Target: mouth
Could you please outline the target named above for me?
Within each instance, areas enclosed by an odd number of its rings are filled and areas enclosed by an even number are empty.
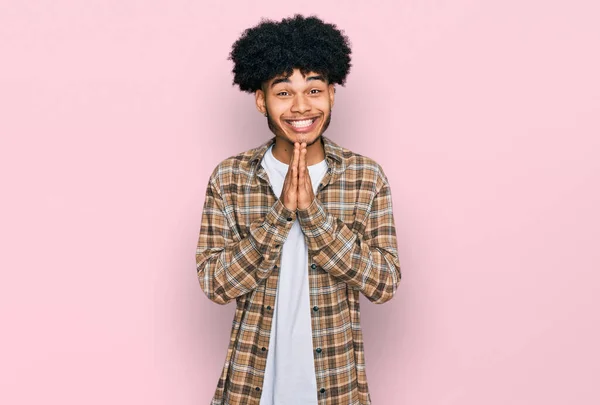
[[[315,128],[318,121],[320,117],[315,117],[298,120],[284,120],[288,127],[292,129],[295,132],[302,133],[309,132]]]

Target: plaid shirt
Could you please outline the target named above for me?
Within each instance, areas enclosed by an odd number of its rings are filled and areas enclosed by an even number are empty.
[[[314,365],[317,379],[318,405],[371,405],[366,375],[363,339],[360,322],[359,291],[373,303],[382,304],[394,296],[401,277],[392,207],[391,190],[382,168],[373,160],[339,146],[327,137],[321,136],[329,168],[317,190],[315,199],[306,210],[289,211],[272,190],[266,173],[260,163],[269,146],[275,141],[275,136],[260,146],[224,160],[212,172],[207,187],[196,254],[197,273],[200,286],[209,299],[219,304],[225,304],[235,299],[236,307],[226,359],[211,405],[240,405],[259,404],[269,346],[270,333],[277,289],[282,246],[295,220],[299,220],[308,248],[308,267],[312,329]]]

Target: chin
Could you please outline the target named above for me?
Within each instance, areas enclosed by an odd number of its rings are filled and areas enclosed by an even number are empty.
[[[297,141],[298,143],[306,142],[308,146],[312,144],[320,138],[321,134],[320,132],[315,131],[314,133],[300,134],[293,133],[289,134],[288,139],[289,139],[293,142],[292,143]]]

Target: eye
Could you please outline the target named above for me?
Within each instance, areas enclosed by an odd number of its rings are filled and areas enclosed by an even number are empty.
[[[286,96],[288,93],[287,91],[282,91],[276,94],[279,96],[280,95],[284,95],[284,92]]]
[[[311,92],[311,94],[316,94],[321,92],[321,90],[317,89],[312,89]],[[317,93],[312,93],[312,92],[316,92]]]

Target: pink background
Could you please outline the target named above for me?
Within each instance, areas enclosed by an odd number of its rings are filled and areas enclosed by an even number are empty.
[[[392,186],[403,279],[396,298],[381,307],[362,301],[368,379],[374,405],[531,405],[598,404],[600,372],[600,74],[600,8],[597,1],[514,0],[510,1],[441,0],[312,2],[240,1],[14,1],[0,5],[0,177],[1,181],[0,402],[4,404],[104,405],[109,404],[209,404],[223,365],[235,306],[214,305],[203,295],[196,278],[194,254],[208,174],[221,159],[263,143],[271,134],[249,95],[232,86],[228,51],[243,29],[256,24],[262,16],[279,19],[295,12],[314,13],[346,30],[353,44],[353,67],[345,87],[338,87],[334,116],[327,135],[345,147],[374,158],[384,167]]]

